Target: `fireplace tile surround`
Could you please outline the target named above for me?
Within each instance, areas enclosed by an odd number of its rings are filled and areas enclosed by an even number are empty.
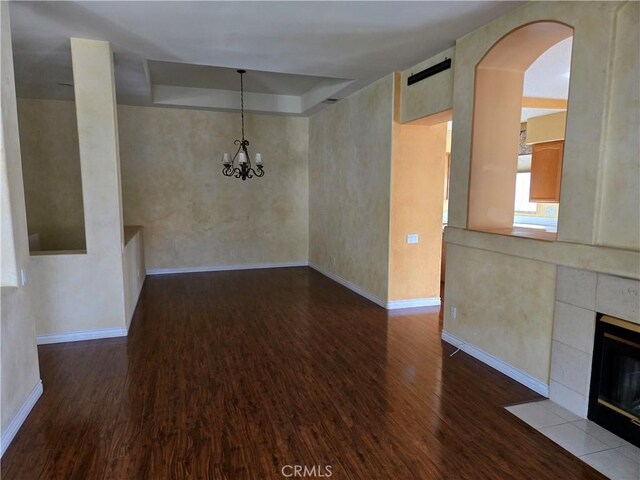
[[[538,401],[506,407],[507,410],[562,447],[613,480],[640,480],[640,449],[591,421],[586,419],[587,415],[597,313],[607,314],[640,325],[640,281],[589,271],[559,266],[557,272],[556,296],[552,340],[549,400]]]
[[[567,267],[559,266],[557,273],[556,297],[552,343],[549,399],[584,419],[587,415],[588,401],[595,330],[596,312],[605,313],[640,325],[640,281],[636,280]]]

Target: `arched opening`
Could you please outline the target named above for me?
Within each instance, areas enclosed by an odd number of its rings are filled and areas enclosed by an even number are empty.
[[[570,62],[573,28],[560,23],[545,21],[529,24],[512,31],[496,43],[476,66],[468,219],[468,229],[551,240],[556,237],[563,148],[567,106]]]

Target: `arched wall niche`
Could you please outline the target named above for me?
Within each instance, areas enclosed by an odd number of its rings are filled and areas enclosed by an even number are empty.
[[[555,21],[537,21],[519,27],[509,32],[494,44],[476,65],[475,78],[470,177],[467,227],[472,230],[510,232],[513,227],[515,188],[524,78],[525,72],[537,58],[554,45],[574,34],[573,27]]]

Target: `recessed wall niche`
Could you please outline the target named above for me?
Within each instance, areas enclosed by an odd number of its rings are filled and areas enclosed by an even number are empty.
[[[537,101],[542,105],[550,103],[551,98],[530,98],[523,96],[525,73],[534,62],[552,47],[573,36],[573,28],[557,22],[543,21],[525,25],[510,32],[493,45],[476,67],[468,219],[468,229],[551,240],[555,240],[556,234],[533,228],[520,228],[513,225],[516,200],[516,181],[519,170],[520,139],[523,128],[523,108],[529,101]]]
[[[30,251],[86,251],[86,242],[82,187],[75,104],[74,101],[44,100],[18,98],[18,117]]]

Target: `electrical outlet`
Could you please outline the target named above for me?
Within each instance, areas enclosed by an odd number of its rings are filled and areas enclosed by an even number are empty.
[[[455,306],[451,306],[450,309],[450,315],[451,319],[456,319],[457,315],[457,309]]]
[[[25,269],[21,269],[21,285],[23,286],[27,284],[27,273]]]
[[[407,234],[406,240],[407,244],[415,244],[419,243],[419,235],[417,234]]]

